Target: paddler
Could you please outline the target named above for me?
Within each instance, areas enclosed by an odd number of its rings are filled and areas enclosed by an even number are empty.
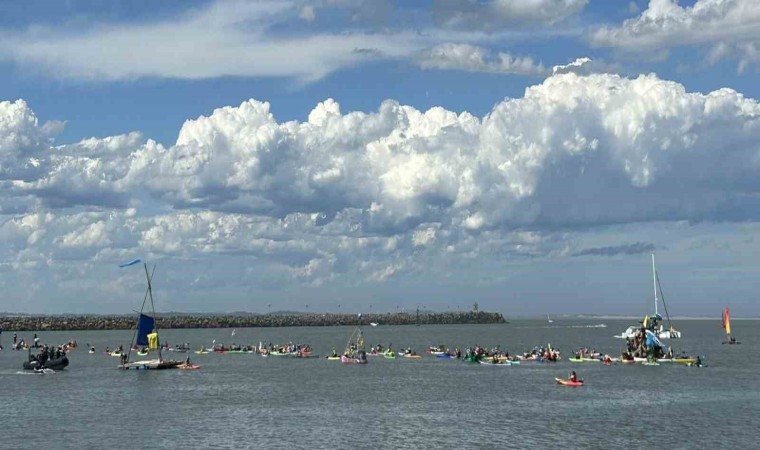
[[[569,377],[569,380],[572,382],[577,382],[577,376],[575,371],[572,371]]]

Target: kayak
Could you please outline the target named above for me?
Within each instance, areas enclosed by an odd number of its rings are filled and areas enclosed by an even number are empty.
[[[674,358],[673,357],[672,362],[676,363],[689,364],[694,363],[696,362],[696,358],[687,357],[683,357],[681,358]]]
[[[575,387],[583,386],[584,384],[583,380],[574,381],[566,380],[558,378],[555,378],[556,383],[561,385]]]
[[[328,356],[324,358],[330,361],[337,361],[341,360],[341,357],[339,356]]]
[[[198,350],[193,353],[200,355],[207,354],[210,352],[203,350]]]
[[[438,359],[453,359],[457,358],[453,355],[449,354],[440,354],[436,355],[437,360]]]
[[[419,355],[411,354],[404,354],[403,356],[404,358],[413,359],[419,359],[423,358]]]
[[[177,366],[178,369],[183,370],[195,370],[200,369],[201,366],[200,365],[190,364],[181,364]]]
[[[502,362],[495,362],[485,361],[481,360],[480,362],[479,360],[479,364],[485,365],[500,366],[511,366],[512,362],[507,360]]]
[[[146,352],[137,352],[137,355],[142,356],[148,355],[148,351],[144,351]]]
[[[396,354],[394,353],[387,353],[383,355],[385,359],[396,359]]]
[[[569,358],[568,361],[573,362],[599,362],[602,360],[595,358]]]

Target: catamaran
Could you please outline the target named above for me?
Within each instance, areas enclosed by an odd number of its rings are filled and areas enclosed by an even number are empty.
[[[725,330],[727,338],[727,340],[722,342],[724,344],[740,344],[740,342],[736,341],[735,337],[731,337],[731,332],[730,317],[729,308],[726,306],[723,312],[722,319],[722,326]]]
[[[653,331],[659,339],[681,338],[681,332],[676,330],[672,325],[670,320],[660,282],[656,269],[654,253],[652,256],[653,281],[654,291],[654,316],[645,316],[642,324],[655,323]],[[622,334],[614,336],[622,339],[633,338],[643,326],[630,326]],[[658,292],[659,297],[662,301],[669,327],[668,329],[664,329],[663,325],[659,323],[662,319],[658,311]]]
[[[119,366],[122,369],[150,370],[177,369],[182,364],[180,361],[168,360],[164,360],[162,356],[159,340],[158,328],[155,319],[155,309],[152,294],[152,275],[155,270],[155,264],[151,273],[148,272],[147,264],[143,263],[147,281],[147,288],[143,303],[139,314],[134,336],[134,343]],[[146,348],[150,351],[156,351],[158,357],[153,359],[146,360],[130,361],[132,350],[135,346],[142,346]],[[152,315],[144,314],[144,310],[148,299],[150,299],[150,303]],[[132,265],[139,261],[139,259],[127,264]]]

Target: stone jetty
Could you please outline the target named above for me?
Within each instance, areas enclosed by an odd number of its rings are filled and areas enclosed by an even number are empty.
[[[312,313],[231,314],[194,314],[158,313],[157,318],[159,329],[205,328],[285,327],[308,326],[354,326],[360,324],[358,314]],[[137,319],[135,315],[7,315],[0,315],[0,330],[7,331],[108,330],[129,329],[134,328]],[[457,324],[492,324],[507,323],[501,313],[481,312],[460,312],[390,313],[364,314],[361,319],[361,324],[367,326],[371,323],[377,323],[381,325],[410,325]]]

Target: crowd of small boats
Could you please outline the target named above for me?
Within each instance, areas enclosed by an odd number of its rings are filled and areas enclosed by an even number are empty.
[[[149,298],[153,310],[152,285],[152,272],[144,265],[148,288],[137,322],[134,342],[126,351],[122,346],[106,347],[103,354],[120,358],[119,369],[153,370],[168,369],[195,370],[201,366],[191,363],[189,355],[182,360],[164,359],[164,353],[205,355],[210,354],[257,354],[263,357],[290,358],[321,358],[313,350],[311,345],[304,343],[269,344],[224,345],[213,340],[210,347],[199,346],[195,351],[188,342],[171,346],[167,343],[159,344],[158,331],[154,317],[143,312]],[[418,353],[409,346],[397,352],[392,346],[374,345],[367,350],[361,326],[357,326],[349,338],[342,353],[333,348],[324,358],[329,361],[339,361],[344,364],[366,365],[371,358],[420,360],[424,357],[446,360],[455,360],[489,366],[509,366],[527,363],[555,363],[563,359],[560,350],[550,344],[539,346],[521,353],[511,353],[497,346],[489,348],[478,345],[451,350],[444,345],[431,346],[422,353]],[[657,365],[668,363],[699,367],[704,365],[701,356],[694,357],[683,353],[674,354],[672,347],[664,345],[662,340],[681,338],[681,333],[670,324],[666,329],[658,310],[658,299],[664,300],[652,255],[652,263],[654,286],[655,313],[651,316],[647,315],[638,323],[616,337],[626,339],[626,346],[620,355],[613,356],[585,347],[572,352],[567,361],[574,363],[628,364]],[[51,347],[40,345],[36,333],[30,345],[13,333],[13,350],[28,349],[29,355],[22,368],[39,373],[48,373],[66,368],[69,363],[66,354],[77,347],[76,341],[70,341],[63,345]],[[731,334],[730,314],[727,306],[722,315],[722,327],[726,330],[727,339],[723,344],[740,344]],[[567,380],[556,378],[557,383],[566,386],[583,386],[583,380],[576,380],[574,371]],[[154,356],[149,359],[132,359],[133,354],[139,356]],[[96,348],[87,344],[88,352],[96,355]],[[548,323],[554,322],[547,316]],[[361,325],[361,313],[358,318]],[[379,325],[373,322],[372,327]]]

